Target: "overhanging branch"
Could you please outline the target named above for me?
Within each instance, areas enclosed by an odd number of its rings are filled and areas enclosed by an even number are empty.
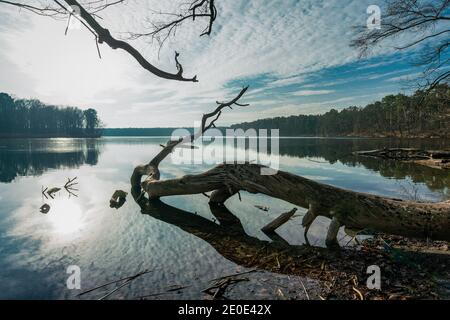
[[[171,73],[164,71],[156,67],[152,64],[135,48],[125,41],[115,39],[111,34],[109,30],[103,27],[96,21],[94,17],[83,8],[77,0],[63,0],[66,4],[72,7],[77,6],[80,11],[80,17],[96,34],[98,39],[98,43],[106,43],[113,49],[122,49],[128,53],[146,70],[162,78],[171,80],[184,81],[197,82],[197,77],[195,76],[191,78],[185,78],[181,72]],[[178,70],[182,70],[182,68],[178,68]],[[180,65],[177,61],[177,66]],[[57,0],[54,1],[59,3]]]

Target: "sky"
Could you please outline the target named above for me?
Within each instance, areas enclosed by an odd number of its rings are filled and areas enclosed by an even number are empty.
[[[71,29],[64,35],[67,22],[40,16],[0,3],[0,92],[6,92],[20,98],[36,98],[48,104],[77,106],[83,109],[91,107],[97,109],[106,127],[192,127],[202,114],[214,109],[217,101],[225,101],[232,98],[247,84],[251,88],[241,101],[251,105],[225,111],[218,125],[225,125],[270,117],[303,114],[320,114],[334,108],[339,110],[349,106],[363,106],[388,94],[408,93],[412,90],[409,81],[419,74],[420,70],[411,64],[421,47],[398,53],[393,46],[411,39],[407,35],[376,48],[368,58],[360,59],[356,49],[350,47],[350,42],[355,36],[354,26],[367,24],[367,6],[375,4],[383,8],[384,0],[263,0],[253,1],[243,0],[223,1],[217,0],[218,16],[211,35],[199,37],[207,21],[187,21],[162,48],[146,39],[131,41],[154,65],[171,72],[176,72],[173,59],[174,51],[179,51],[185,77],[197,75],[199,83],[178,82],[158,78],[142,69],[132,57],[123,52],[100,45],[102,59],[98,57],[93,35],[83,28]],[[154,11],[175,12],[183,0],[149,1],[128,0],[124,5],[112,7],[102,14],[101,24],[118,37],[124,37],[128,31],[149,31],[149,22],[161,19]]]

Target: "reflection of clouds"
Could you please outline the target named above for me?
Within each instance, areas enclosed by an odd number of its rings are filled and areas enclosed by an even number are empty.
[[[166,139],[107,139],[97,166],[82,166],[78,169],[61,169],[48,171],[39,177],[19,177],[12,183],[0,185],[0,193],[3,199],[0,203],[0,229],[6,228],[8,244],[3,241],[0,253],[0,268],[14,269],[14,277],[15,286],[8,287],[11,296],[29,297],[31,291],[39,292],[39,298],[47,294],[53,298],[74,297],[75,292],[67,291],[65,287],[67,265],[78,264],[82,272],[82,288],[87,289],[147,269],[156,269],[129,287],[119,292],[118,297],[131,298],[141,294],[163,291],[171,284],[193,284],[193,289],[201,282],[197,278],[210,279],[220,275],[233,273],[236,266],[218,254],[209,244],[174,226],[141,214],[140,210],[130,197],[120,210],[110,209],[108,204],[111,194],[117,189],[130,190],[129,179],[135,164],[147,163],[161,149],[158,145]],[[317,180],[324,180],[328,183],[366,192],[395,194],[396,181],[385,178],[378,173],[362,167],[349,167],[339,162],[333,164],[313,162],[293,156],[279,156],[284,169]],[[242,202],[237,196],[227,200],[227,206],[242,222],[249,235],[268,240],[260,229],[282,213],[292,209],[295,205],[262,195],[241,192]],[[53,207],[47,215],[40,214],[38,209],[41,205],[40,185],[50,186],[64,184],[67,177],[78,177],[79,198],[69,198],[62,192],[54,199],[47,202]],[[163,198],[166,203],[197,214],[209,219],[213,218],[208,206],[208,199],[201,194]],[[300,208],[295,218],[279,228],[278,233],[291,244],[300,244],[304,242],[301,221],[306,209]],[[177,177],[191,173],[199,173],[212,166],[198,165],[176,166],[168,159],[161,164],[162,178]],[[323,246],[329,219],[320,218],[313,223],[309,233],[310,243]],[[189,291],[183,298],[202,298],[199,290]],[[255,204],[270,207],[269,213],[256,209]],[[2,280],[0,290],[4,292],[7,285]],[[40,274],[32,279],[24,274]],[[428,190],[425,185],[420,185],[422,191]],[[319,156],[313,160],[324,161]],[[341,231],[338,238],[344,237]]]
[[[163,270],[134,285],[134,289],[144,293],[149,288],[162,291],[169,282],[187,283],[196,275],[211,274],[217,276],[231,268],[233,264],[224,261],[217,267],[217,260],[222,259],[208,244],[183,232],[176,227],[142,216],[139,209],[130,199],[119,212],[108,207],[108,200],[115,188],[129,188],[129,165],[115,163],[117,147],[113,145],[109,150],[107,166],[102,163],[95,167],[85,166],[76,171],[66,170],[45,173],[41,178],[32,177],[18,178],[16,183],[7,185],[8,190],[17,190],[15,196],[21,200],[17,202],[17,208],[11,214],[14,224],[7,234],[14,239],[22,239],[29,244],[18,247],[18,252],[9,256],[9,266],[18,269],[24,268],[28,270],[45,271],[48,277],[45,281],[56,284],[55,297],[70,297],[74,294],[65,290],[65,268],[70,264],[76,264],[81,267],[84,287],[109,281],[145,268],[161,266]],[[40,204],[40,183],[52,184],[56,181],[65,181],[66,176],[78,175],[80,193],[78,198],[65,199],[65,195],[58,195],[56,200],[49,202],[52,208],[48,215],[39,214],[38,210]],[[149,145],[139,145],[132,148],[134,153],[142,152]],[[183,207],[186,200],[173,198],[176,205]],[[41,286],[44,279],[40,278],[28,286]],[[127,298],[133,297],[132,293],[128,292]]]
[[[93,202],[92,198],[96,197],[99,193],[94,193],[90,188],[96,189],[97,184],[94,176],[89,177],[89,181],[80,179],[80,192],[78,192],[79,198],[73,197],[68,198],[67,193],[63,189],[55,195],[55,199],[41,200],[40,187],[41,184],[47,185],[58,184],[54,181],[64,183],[67,176],[73,175],[75,173],[60,171],[57,174],[53,173],[49,173],[38,179],[25,178],[19,179],[17,189],[23,189],[28,191],[24,194],[32,194],[35,196],[24,196],[20,207],[13,212],[13,216],[16,222],[15,226],[10,232],[11,235],[20,237],[29,236],[38,241],[45,247],[54,248],[59,247],[60,245],[85,236],[86,231],[99,226],[93,223],[92,217],[89,217],[89,205]],[[48,214],[40,214],[39,209],[43,202],[48,203],[51,208]]]

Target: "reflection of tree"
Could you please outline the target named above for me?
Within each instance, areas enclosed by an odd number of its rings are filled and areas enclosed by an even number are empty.
[[[22,148],[14,150],[9,150],[4,148],[0,148],[0,182],[11,182],[18,176],[35,176],[40,175],[49,169],[58,169],[66,167],[75,168],[84,164],[95,165],[97,164],[100,151],[98,140],[92,139],[80,140],[68,151],[63,149],[62,151],[47,149],[42,150],[31,148]]]
[[[85,162],[90,165],[95,165],[98,163],[98,159],[100,152],[100,151],[97,144],[97,140],[93,139],[90,139],[86,140],[86,149],[87,147],[86,156],[86,160]]]
[[[137,194],[132,194],[142,210],[142,213],[175,226],[207,242],[223,257],[241,266],[260,269],[283,274],[292,274],[309,277],[323,281],[331,286],[320,294],[326,297],[346,298],[353,297],[355,287],[367,297],[374,295],[389,296],[391,291],[396,291],[399,295],[399,284],[403,283],[406,288],[413,288],[422,282],[419,276],[412,280],[407,277],[398,278],[398,274],[409,274],[415,271],[404,261],[410,261],[389,258],[389,253],[381,251],[359,250],[343,250],[335,252],[322,248],[299,245],[290,245],[286,242],[276,240],[271,242],[258,239],[247,234],[239,219],[223,205],[210,204],[210,210],[220,224],[215,223],[198,215],[168,205],[157,199],[151,200]],[[383,292],[369,292],[365,286],[367,277],[366,272],[367,266],[374,264],[378,265],[382,260],[387,272],[383,273]],[[414,253],[414,255],[404,252],[401,259],[413,259],[417,261],[428,261],[431,269],[437,261],[448,263],[448,256],[428,253]],[[384,281],[392,278],[396,281]],[[428,294],[423,291],[424,297]]]
[[[301,157],[320,157],[332,163],[339,161],[346,165],[355,167],[361,165],[368,169],[379,173],[385,177],[399,179],[409,178],[416,183],[424,183],[432,190],[441,190],[446,187],[450,187],[450,177],[447,171],[427,167],[411,163],[373,158],[353,155],[352,153],[356,151],[386,148],[405,147],[403,148],[413,147],[421,149],[442,149],[449,148],[448,142],[441,140],[397,140],[375,139],[280,139],[280,154],[285,155]]]

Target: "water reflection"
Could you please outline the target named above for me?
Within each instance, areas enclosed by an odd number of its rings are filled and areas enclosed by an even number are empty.
[[[329,281],[339,274],[339,283],[349,283],[352,278],[344,273],[349,270],[357,270],[354,265],[360,265],[362,273],[365,265],[380,264],[380,259],[387,259],[382,255],[371,255],[366,252],[358,250],[354,251],[333,252],[322,248],[303,245],[291,245],[275,232],[272,241],[261,240],[248,234],[238,217],[233,214],[225,205],[215,204],[210,204],[210,209],[218,223],[184,210],[166,204],[159,200],[148,200],[141,197],[137,200],[143,214],[177,227],[186,232],[205,241],[210,245],[222,256],[240,266],[284,274],[292,274],[309,277],[313,279]],[[389,256],[388,277],[393,277],[392,270],[394,265],[397,272],[404,274],[411,271],[409,264],[418,263],[415,261],[427,262],[431,265],[438,263],[444,265],[449,263],[450,255],[440,254],[436,252],[403,252],[402,254]],[[406,287],[410,280],[406,278],[397,278],[398,287]],[[327,272],[319,272],[325,264]],[[331,290],[332,294],[340,294]]]
[[[352,153],[356,151],[378,149],[385,148],[416,148],[428,150],[441,150],[450,148],[450,141],[437,139],[407,139],[405,140],[393,139],[322,139],[303,138],[305,139],[284,139],[280,140],[280,154],[283,155],[312,159],[317,158],[321,159],[332,164],[339,162],[350,167],[355,167],[362,166],[385,177],[399,180],[408,178],[414,183],[424,183],[430,190],[437,191],[441,191],[450,187],[450,175],[448,171],[428,167],[410,163],[384,159],[379,159],[371,157],[356,156]]]
[[[248,234],[242,224],[240,219],[231,212],[225,205],[215,204],[210,204],[209,207],[213,216],[217,219],[217,223],[196,214],[166,204],[160,200],[155,200],[149,201],[144,198],[139,198],[138,203],[142,210],[142,213],[164,222],[175,226],[207,242],[218,252],[224,257],[237,264],[248,268],[255,267],[263,268],[268,271],[279,270],[280,259],[285,258],[287,259],[295,257],[297,259],[302,255],[306,255],[313,251],[320,255],[321,252],[325,253],[325,250],[318,248],[313,248],[303,245],[298,246],[292,245],[292,246],[276,233],[276,240],[271,241],[261,240]],[[273,254],[277,254],[277,259],[266,259]],[[281,264],[286,267],[285,263]]]
[[[291,204],[264,196],[242,193],[242,202],[236,197],[228,200],[227,205],[232,215],[221,213],[208,206],[208,199],[201,195],[162,198],[165,203],[155,207],[143,217],[138,206],[132,201],[126,201],[119,210],[109,208],[109,201],[114,191],[120,189],[128,192],[130,187],[129,179],[134,167],[153,158],[167,138],[128,138],[0,140],[0,191],[0,270],[0,298],[73,298],[76,293],[66,289],[66,269],[68,265],[78,265],[83,271],[83,288],[93,287],[152,267],[161,269],[118,293],[117,298],[132,298],[151,290],[158,292],[173,284],[192,284],[192,290],[177,298],[202,298],[201,291],[207,283],[198,281],[199,277],[208,279],[235,272],[239,265],[252,266],[251,260],[245,258],[245,254],[253,254],[264,246],[276,247],[283,246],[282,241],[271,241],[260,229],[280,214],[294,208]],[[379,147],[371,140],[307,139],[282,139],[280,147],[281,155],[281,169],[343,188],[404,198],[399,186],[410,183],[417,188],[421,197],[434,201],[448,197],[449,177],[443,171],[410,164],[355,157],[350,152]],[[50,203],[51,209],[47,215],[39,212],[42,203],[41,186],[60,187],[70,178],[76,177],[80,184],[78,197],[70,197],[62,191]],[[300,247],[304,241],[300,223],[304,211],[299,209],[298,216],[276,231],[293,247]],[[174,165],[169,158],[161,164],[162,179],[203,172],[212,166],[206,165]],[[311,227],[310,243],[319,247],[329,222],[324,218]],[[268,206],[268,213],[257,209],[255,205]],[[424,143],[423,147],[430,149],[438,146]],[[237,230],[230,234],[228,228]]]
[[[438,191],[450,187],[450,174],[445,171],[409,163],[352,155],[356,151],[376,149],[387,147],[411,147],[427,149],[450,149],[450,141],[436,139],[422,140],[415,139],[401,140],[373,139],[351,139],[289,138],[280,140],[280,155],[306,159],[317,162],[324,161],[331,164],[340,163],[350,167],[363,167],[379,174],[384,177],[396,179],[403,179],[410,178],[413,183],[425,183],[432,191]],[[96,165],[104,146],[111,143],[121,145],[142,145],[163,142],[167,138],[117,138],[95,139],[67,139],[26,139],[0,140],[0,182],[11,182],[18,176],[38,176],[50,169],[76,168],[84,164]]]
[[[0,140],[0,182],[11,182],[18,176],[36,176],[41,175],[46,171],[50,169],[75,168],[84,164],[93,165],[97,165],[100,152],[101,142],[97,139],[12,139],[8,140]]]

